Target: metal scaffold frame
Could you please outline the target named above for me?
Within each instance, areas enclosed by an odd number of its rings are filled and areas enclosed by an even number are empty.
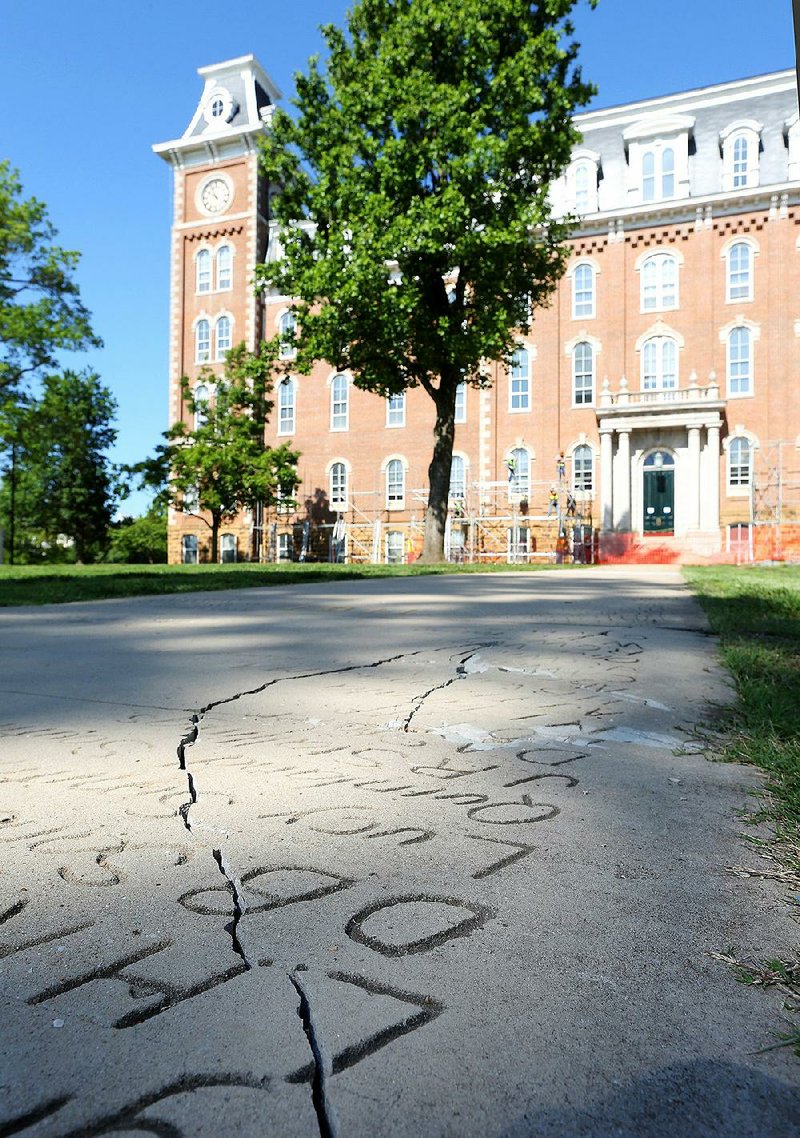
[[[753,450],[750,504],[750,532],[748,536],[749,560],[780,560],[800,558],[800,460],[798,454],[800,439],[796,442],[783,440],[765,444]]]
[[[557,481],[516,483],[512,475],[505,481],[465,483],[460,495],[451,497],[445,536],[445,559],[458,562],[529,563],[538,560],[592,562],[596,556],[596,532],[594,527],[592,491],[572,492],[563,476]],[[404,509],[389,510],[382,491],[349,492],[346,509],[328,509],[326,517],[314,521],[294,510],[283,508],[269,519],[261,555],[264,560],[280,559],[402,563],[415,559],[422,547],[428,490],[421,488],[407,491]],[[534,513],[529,503],[547,503],[545,511]],[[284,538],[282,553],[279,535],[291,535],[291,540]]]

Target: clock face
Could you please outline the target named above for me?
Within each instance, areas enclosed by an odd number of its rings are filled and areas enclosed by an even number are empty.
[[[200,196],[200,201],[203,209],[210,213],[220,213],[227,207],[231,199],[231,192],[227,183],[222,178],[213,178],[206,183],[202,189]]]

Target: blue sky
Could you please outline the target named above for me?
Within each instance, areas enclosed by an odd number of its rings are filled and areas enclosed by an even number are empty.
[[[171,190],[168,165],[152,154],[151,144],[179,136],[187,125],[203,87],[196,68],[252,52],[288,98],[294,90],[293,76],[322,45],[317,29],[322,22],[343,22],[346,0],[296,0],[292,3],[244,0],[229,6],[207,0],[93,0],[0,0],[0,58],[6,96],[0,127],[0,154],[20,170],[25,192],[46,201],[63,246],[83,253],[77,279],[105,349],[64,360],[71,367],[91,366],[98,371],[119,402],[117,461],[133,462],[150,454],[167,425],[168,273]],[[791,0],[660,0],[601,0],[593,12],[584,1],[575,12],[584,75],[598,87],[595,108],[795,66]],[[145,499],[137,495],[123,508],[130,513],[142,508]]]

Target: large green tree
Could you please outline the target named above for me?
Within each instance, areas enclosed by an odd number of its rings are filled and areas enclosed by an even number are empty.
[[[275,352],[264,342],[257,353],[248,353],[242,343],[228,353],[224,377],[219,377],[210,372],[202,373],[193,388],[183,380],[184,404],[189,422],[179,420],[165,435],[165,440],[152,458],[134,468],[146,485],[159,488],[160,499],[179,509],[199,516],[211,530],[211,561],[218,562],[220,528],[223,521],[232,520],[243,509],[275,504],[281,496],[292,496],[298,481],[296,469],[297,454],[285,446],[267,448],[264,439],[265,422],[272,407],[270,396]]]
[[[113,422],[117,406],[110,391],[93,372],[67,372],[43,377],[38,398],[7,405],[0,415],[0,432],[8,442],[6,465],[0,501],[0,519],[4,524],[10,559],[33,561],[74,558],[80,562],[92,562],[104,551],[118,493],[117,476],[108,454],[117,434]]]
[[[576,0],[361,0],[349,12],[346,32],[329,25],[322,30],[330,53],[325,70],[313,59],[307,75],[297,77],[296,119],[279,110],[263,149],[263,169],[279,191],[273,207],[281,228],[282,257],[261,269],[260,284],[295,298],[297,360],[291,365],[307,371],[319,358],[351,371],[356,386],[387,396],[421,384],[436,406],[423,561],[442,561],[454,432],[456,389],[462,380],[478,387],[487,383],[485,361],[510,361],[516,330],[528,328],[532,310],[544,304],[566,265],[569,221],[552,218],[549,187],[562,172],[579,137],[571,121],[575,109],[588,101],[593,89],[582,81],[570,18]]]
[[[0,163],[0,403],[17,393],[26,381],[46,369],[57,367],[57,354],[63,349],[78,350],[102,345],[91,329],[89,313],[82,302],[74,275],[79,259],[79,253],[65,250],[53,242],[57,235],[44,204],[34,198],[25,199],[18,174],[6,160]]]

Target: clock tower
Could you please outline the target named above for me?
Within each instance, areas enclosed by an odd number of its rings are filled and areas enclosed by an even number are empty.
[[[195,113],[181,138],[157,144],[153,148],[173,169],[173,215],[171,241],[170,301],[169,424],[188,418],[181,391],[181,378],[187,375],[193,387],[209,384],[208,373],[221,374],[228,349],[242,341],[253,351],[262,335],[262,304],[253,289],[255,267],[265,259],[268,231],[268,189],[259,168],[257,143],[282,95],[252,54],[199,69],[204,85]],[[169,562],[203,560],[210,532],[199,516],[170,510]],[[223,560],[249,559],[252,527],[245,519],[232,528],[222,552]]]

